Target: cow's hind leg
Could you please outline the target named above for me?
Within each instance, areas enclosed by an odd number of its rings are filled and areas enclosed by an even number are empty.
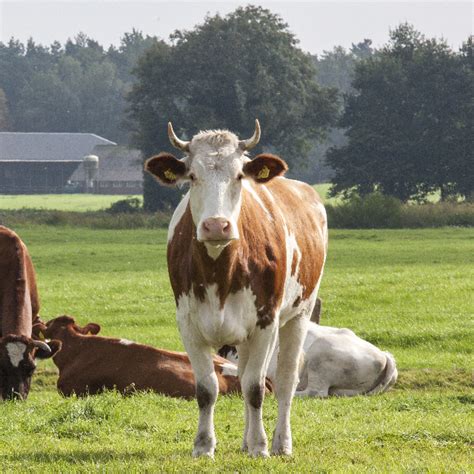
[[[272,445],[272,454],[283,455],[290,455],[292,452],[292,442],[290,420],[291,405],[294,391],[298,382],[298,366],[300,354],[306,333],[307,327],[307,319],[303,317],[295,317],[279,329],[279,353],[278,357],[275,390],[278,403],[278,418],[276,427],[274,433]]]
[[[249,341],[246,342],[248,353],[248,358],[241,377],[241,384],[244,397],[246,414],[246,426],[245,430],[246,436],[243,445],[251,456],[268,456],[268,443],[263,424],[262,410],[265,391],[265,377],[269,362],[275,346],[277,332],[274,324],[263,329],[257,328]]]
[[[242,379],[248,359],[249,354],[248,345],[246,342],[237,347],[238,355],[238,376],[241,383],[242,383]],[[242,444],[241,448],[244,453],[248,451],[247,437],[248,431],[248,412],[247,405],[248,404],[244,403],[244,419],[245,425]]]

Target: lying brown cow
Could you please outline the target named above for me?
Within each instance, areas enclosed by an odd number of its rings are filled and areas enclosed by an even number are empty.
[[[35,358],[49,358],[61,347],[58,342],[52,341],[49,345],[44,342],[31,339],[32,329],[32,324],[39,321],[39,302],[34,269],[29,253],[25,245],[17,234],[6,227],[0,226],[0,399],[20,398],[25,399],[28,395],[31,382],[31,377],[36,367]]]
[[[134,390],[151,390],[169,396],[191,398],[195,396],[195,381],[188,354],[158,349],[123,339],[108,338],[95,335],[101,330],[99,325],[90,323],[83,327],[78,326],[71,316],[60,316],[45,324],[39,323],[34,328],[34,332],[46,338],[54,338],[62,342],[62,349],[54,356],[54,362],[59,370],[58,389],[65,397],[73,394],[82,395],[99,393],[105,389],[116,389],[124,394]],[[218,379],[220,393],[225,394],[240,392],[241,388],[237,375],[237,366],[223,358],[214,356],[214,367]]]

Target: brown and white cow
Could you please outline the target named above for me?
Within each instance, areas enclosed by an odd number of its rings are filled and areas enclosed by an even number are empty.
[[[17,234],[8,228],[0,226],[0,399],[20,398],[24,399],[28,396],[32,375],[36,367],[35,358],[50,358],[59,347],[57,343],[53,342],[49,345],[43,342],[31,339],[33,322],[39,321],[39,302],[34,269],[29,253],[25,245]]]
[[[99,393],[106,389],[115,389],[123,393],[127,393],[133,390],[142,391],[152,391],[172,397],[191,398],[195,396],[196,386],[189,357],[184,353],[159,349],[124,339],[97,336],[101,326],[92,322],[83,327],[79,326],[71,316],[61,316],[43,324],[36,324],[33,330],[38,336],[59,340],[62,344],[62,349],[54,356],[54,362],[59,370],[59,378],[57,384],[59,392],[66,396],[74,394],[79,396]],[[219,356],[214,356],[213,362],[220,393],[224,395],[241,392],[236,365]],[[272,385],[267,382],[269,390]]]
[[[325,209],[313,188],[303,183],[283,178],[287,164],[277,156],[262,153],[251,160],[246,153],[259,142],[260,128],[257,120],[254,134],[249,140],[240,140],[232,132],[219,130],[200,132],[189,142],[182,141],[174,133],[171,123],[168,128],[170,142],[186,154],[180,161],[169,153],[162,153],[146,161],[145,169],[166,186],[189,182],[190,189],[175,211],[170,224],[168,238],[168,267],[177,307],[177,321],[184,345],[189,355],[197,381],[197,398],[200,412],[198,430],[194,445],[193,456],[213,456],[216,443],[213,422],[213,414],[219,386],[213,368],[212,350],[226,344],[237,346],[239,354],[239,372],[245,403],[245,430],[242,448],[252,456],[268,456],[267,440],[262,421],[265,373],[278,335],[281,343],[275,388],[279,409],[272,447],[273,454],[290,454],[292,450],[290,411],[294,389],[297,382],[299,357],[306,332],[306,325],[315,304],[327,251],[327,229]]]

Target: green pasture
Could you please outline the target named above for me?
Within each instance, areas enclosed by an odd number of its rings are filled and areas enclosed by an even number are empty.
[[[394,390],[378,396],[320,400],[311,399],[295,400],[292,413],[294,456],[290,458],[251,459],[239,452],[243,427],[243,403],[240,396],[220,398],[216,408],[216,431],[218,442],[215,461],[191,459],[191,447],[197,421],[197,403],[148,394],[141,394],[124,398],[114,392],[82,399],[62,399],[55,391],[56,371],[51,361],[40,363],[29,398],[25,403],[13,402],[1,404],[0,431],[0,471],[5,472],[361,472],[467,472],[472,469],[473,421],[472,371],[474,268],[474,229],[445,228],[434,230],[339,230],[330,232],[330,250],[320,295],[323,300],[322,324],[349,327],[378,346],[395,354],[401,376]],[[166,230],[92,230],[64,227],[32,226],[15,228],[27,243],[36,266],[44,320],[66,313],[76,316],[80,323],[100,322],[103,335],[122,337],[161,347],[183,350],[174,320],[174,303],[169,285],[165,260]],[[271,395],[265,400],[264,419],[270,438],[275,424],[277,404]]]
[[[137,197],[141,199],[141,196],[115,195],[79,194],[39,194],[37,195],[0,195],[0,210],[31,209],[57,210],[64,211],[75,211],[80,212],[101,210],[110,207],[114,202],[131,197]]]

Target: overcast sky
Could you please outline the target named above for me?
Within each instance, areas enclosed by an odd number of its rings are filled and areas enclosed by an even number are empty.
[[[30,36],[38,43],[49,44],[56,40],[62,42],[82,31],[105,46],[118,43],[122,34],[135,28],[141,30],[146,34],[155,35],[165,39],[176,29],[189,29],[202,22],[206,14],[229,13],[238,6],[250,3],[261,5],[282,16],[299,40],[301,48],[316,55],[337,45],[349,46],[369,37],[377,47],[387,41],[389,28],[393,28],[401,22],[407,21],[427,36],[444,37],[452,47],[457,49],[472,32],[473,16],[473,3],[450,0],[438,1],[349,1],[261,1],[245,2],[223,1],[206,2],[200,1],[126,1],[114,0],[88,1],[74,0],[40,1],[0,0],[0,41],[8,41],[12,36],[25,42]]]

